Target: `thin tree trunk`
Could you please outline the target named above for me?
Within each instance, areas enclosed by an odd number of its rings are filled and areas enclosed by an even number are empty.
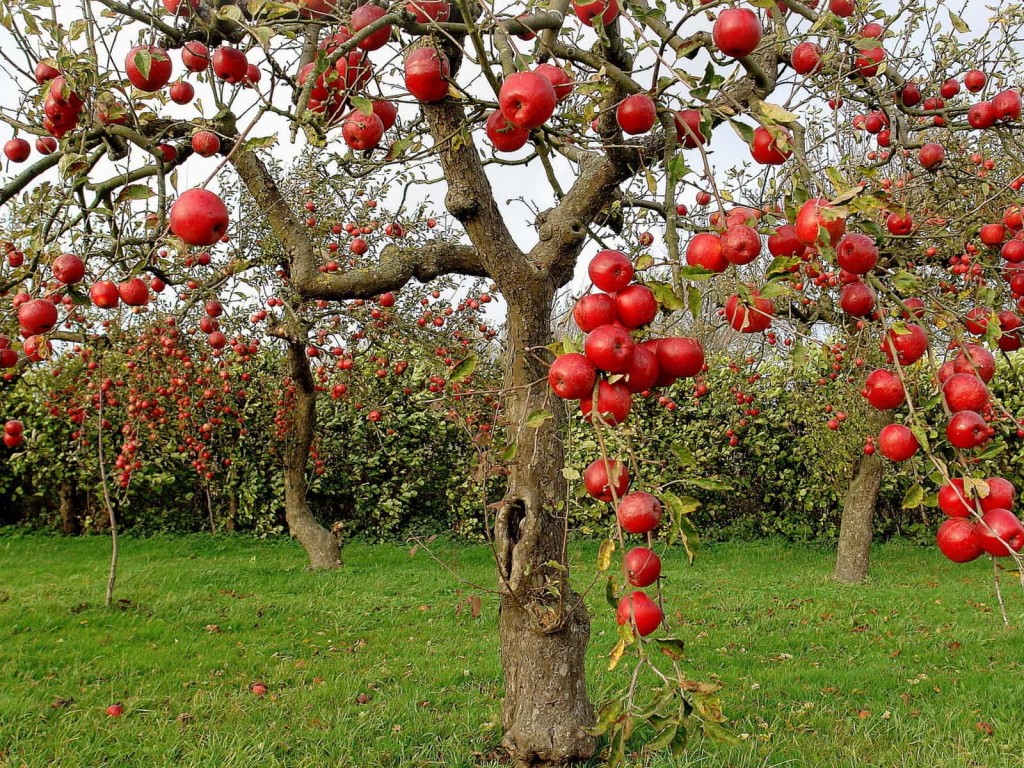
[[[873,537],[873,521],[882,479],[884,466],[881,457],[876,454],[862,454],[858,459],[844,500],[835,569],[832,575],[835,580],[851,583],[860,583],[868,576],[871,546]],[[869,422],[878,429],[890,422],[886,416],[880,414]]]
[[[596,750],[596,740],[585,731],[595,720],[585,686],[585,655],[590,633],[589,615],[578,595],[571,590],[567,570],[543,565],[548,562],[565,563],[567,491],[562,472],[565,452],[559,436],[565,425],[564,411],[546,386],[546,367],[537,349],[550,342],[549,321],[552,297],[548,292],[523,310],[510,303],[508,330],[509,360],[505,409],[509,439],[517,442],[517,458],[512,464],[508,494],[495,522],[494,538],[498,556],[499,579],[503,588],[499,626],[505,685],[503,708],[504,747],[520,765],[553,765],[590,757]],[[554,415],[537,428],[526,426],[527,416],[542,409]]]
[[[76,506],[76,486],[70,478],[63,478],[58,487],[59,511],[61,522],[61,530],[63,535],[68,536],[78,534],[78,518]]]
[[[101,391],[98,410],[97,439],[98,459],[103,498],[109,518],[111,541],[111,557],[105,596],[105,606],[109,608],[112,603],[116,583],[119,549],[117,522],[116,514],[109,491],[108,480],[105,469],[103,438],[103,400],[105,395]]]
[[[288,355],[291,375],[295,390],[295,397],[290,428],[284,455],[285,511],[290,533],[300,542],[307,552],[311,569],[335,569],[342,565],[339,538],[317,522],[308,504],[306,470],[316,423],[316,391],[302,337],[287,338]]]
[[[227,511],[225,515],[225,529],[230,532],[234,532],[237,528],[236,518],[238,509],[238,494],[236,489],[232,488],[228,496],[228,504]]]

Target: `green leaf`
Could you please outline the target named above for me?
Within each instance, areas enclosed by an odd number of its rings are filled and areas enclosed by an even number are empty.
[[[1001,441],[996,443],[995,443],[980,453],[975,456],[977,460],[982,461],[991,459],[1001,454],[1007,450],[1007,444]]]
[[[360,96],[350,96],[350,102],[353,107],[364,115],[369,116],[373,114],[373,103],[371,99]]]
[[[947,8],[947,12],[951,23],[958,33],[965,34],[969,33],[970,29],[964,20],[950,8]]]
[[[688,308],[692,317],[696,320],[701,317],[703,308],[703,295],[697,286],[689,286],[687,289],[687,298]]]
[[[153,59],[153,55],[148,48],[143,47],[136,51],[133,57],[133,62],[136,68],[142,76],[143,79],[149,79]]]
[[[606,602],[610,605],[613,610],[617,610],[618,606],[618,598],[615,580],[613,576],[609,576],[607,582],[606,581],[605,594]]]
[[[682,267],[679,271],[680,276],[685,279],[694,280],[705,280],[713,276],[718,273],[703,267],[695,266],[690,266]]]
[[[749,145],[753,144],[754,138],[754,129],[748,125],[735,120],[729,120],[730,125],[741,139],[744,142]]]
[[[929,449],[929,442],[926,428],[916,423],[910,425],[911,432],[917,440],[922,450],[927,452]]]
[[[677,638],[670,637],[666,638],[655,638],[655,642],[660,646],[663,653],[672,658],[677,660],[683,658],[685,649],[685,645],[684,641]]]
[[[580,480],[581,474],[575,467],[562,467],[562,475],[566,480],[571,482]]]
[[[922,291],[923,287],[923,283],[919,277],[906,271],[900,271],[891,277],[894,288],[903,295],[913,295]]]
[[[651,750],[660,750],[669,746],[674,739],[678,728],[678,723],[674,722],[669,722],[666,726],[656,734],[655,738],[648,742],[647,747]]]
[[[716,723],[704,721],[702,727],[705,735],[719,742],[735,746],[743,744],[733,733],[724,727]]]
[[[672,451],[677,457],[683,467],[697,467],[697,461],[692,451],[685,446],[681,445],[673,445],[671,449]]]
[[[603,541],[599,548],[597,563],[598,572],[604,572],[611,566],[612,557],[616,547],[615,543],[613,539],[608,538]]]
[[[269,49],[269,44],[275,33],[273,28],[265,26],[258,26],[253,29],[252,33],[259,43],[262,49],[266,51]]]
[[[727,491],[732,490],[732,486],[719,480],[711,478],[695,477],[690,477],[685,480],[690,484],[707,491]]]
[[[677,730],[675,738],[670,747],[671,754],[676,758],[681,758],[686,749],[688,738],[688,730],[681,725]]]
[[[549,411],[542,409],[531,411],[526,420],[526,426],[535,429],[540,427],[547,420],[554,418],[554,415]]]
[[[144,200],[153,196],[154,192],[148,185],[140,184],[125,186],[120,191],[115,200],[115,204],[123,202],[127,200]]]
[[[657,281],[648,281],[647,286],[651,290],[659,304],[667,311],[678,311],[686,308],[686,304],[676,293],[673,287],[668,283]]]
[[[755,104],[757,110],[766,120],[778,123],[791,123],[797,121],[798,116],[782,107],[762,101],[760,101]]]
[[[511,462],[516,458],[518,451],[518,442],[512,442],[503,449],[499,455],[499,459],[504,462]]]
[[[239,149],[243,151],[269,148],[277,144],[278,140],[277,136],[266,136],[264,137],[255,137],[245,140]]]
[[[476,369],[478,359],[476,353],[471,353],[468,357],[463,360],[454,368],[449,377],[449,382],[455,384],[461,383],[468,379]]]
[[[622,713],[624,702],[623,698],[615,697],[606,702],[600,707],[598,711],[595,725],[587,731],[592,735],[599,736],[605,734],[614,722],[616,722]]]
[[[235,22],[241,24],[244,18],[241,8],[233,4],[227,4],[218,9],[217,14],[218,18]]]
[[[904,496],[902,503],[902,509],[914,509],[920,506],[924,498],[924,489],[920,484],[915,484],[910,487]]]
[[[673,515],[688,515],[700,508],[701,502],[696,498],[689,496],[678,496],[670,492],[664,492],[660,495],[663,501]]]

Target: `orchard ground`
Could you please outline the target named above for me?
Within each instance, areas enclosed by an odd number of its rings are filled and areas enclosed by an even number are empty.
[[[492,766],[491,749],[499,742],[502,681],[496,646],[497,599],[460,582],[422,549],[351,543],[342,572],[312,573],[297,542],[209,536],[125,538],[116,608],[102,608],[109,541],[6,534],[0,541],[0,766],[203,766],[233,768],[256,766]],[[627,758],[633,766],[906,766],[999,768],[1024,765],[1024,700],[1019,680],[1024,598],[1008,584],[1005,593],[1014,628],[1004,630],[992,590],[989,560],[955,567],[933,549],[896,542],[878,546],[869,583],[851,588],[828,580],[834,556],[828,548],[769,542],[711,545],[690,569],[678,549],[666,554],[667,606],[672,634],[686,641],[684,668],[693,679],[717,681],[738,745],[698,740],[677,764],[664,752]],[[587,670],[596,692],[628,685],[629,668],[605,671],[616,628],[600,587],[588,592],[594,623]],[[436,542],[430,549],[462,578],[478,584],[493,583],[493,564],[488,547]],[[578,585],[594,570],[597,543],[585,543],[571,550]],[[120,701],[126,710],[120,719],[106,715],[107,707]],[[249,691],[256,680],[269,686],[263,698]]]

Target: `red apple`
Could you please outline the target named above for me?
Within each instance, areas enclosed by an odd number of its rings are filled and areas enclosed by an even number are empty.
[[[519,127],[512,124],[500,110],[496,110],[488,116],[485,125],[485,129],[487,137],[498,151],[507,152],[517,151],[528,142],[530,134],[529,129]]]
[[[564,69],[548,63],[544,63],[537,66],[534,71],[543,76],[551,82],[555,92],[557,100],[560,103],[572,94],[574,87],[573,82],[570,76]]]
[[[628,388],[622,383],[618,382],[611,384],[604,380],[599,380],[597,388],[597,407],[598,413],[603,421],[610,426],[615,426],[624,422],[627,418],[631,409],[631,394]],[[581,398],[580,409],[585,421],[591,422],[594,407],[593,394]]]
[[[759,125],[754,131],[753,142],[751,146],[752,157],[756,162],[766,165],[780,165],[786,162],[792,154],[792,139],[786,130],[779,127],[775,127],[776,134],[764,127]]]
[[[58,312],[53,302],[47,299],[33,299],[21,304],[18,308],[18,321],[21,329],[30,335],[42,334],[51,330],[56,325],[58,318]]]
[[[219,196],[205,189],[195,188],[182,193],[171,207],[169,221],[171,232],[182,239],[187,245],[204,246],[214,245],[226,233],[229,219],[227,208]]]
[[[616,616],[618,624],[622,625],[630,623],[630,614],[632,614],[637,633],[641,636],[646,636],[657,630],[664,618],[661,608],[642,591],[635,591],[630,595],[622,597],[618,605]]]
[[[965,484],[963,478],[952,478],[950,483],[943,484],[938,491],[937,499],[939,507],[948,517],[969,518],[975,510],[973,495],[966,493]]]
[[[248,60],[242,51],[232,47],[222,45],[215,50],[212,59],[213,73],[219,78],[230,84],[241,84],[248,73]]]
[[[383,123],[377,115],[372,113],[368,115],[356,109],[344,121],[342,127],[342,135],[346,144],[354,150],[372,150],[378,146],[383,135],[384,129]]]
[[[965,449],[971,449],[986,443],[990,437],[988,424],[979,412],[964,410],[954,413],[947,424],[946,433],[947,438],[951,444],[958,448]]]
[[[557,97],[551,82],[544,75],[533,72],[516,72],[505,79],[499,91],[499,102],[501,110],[510,123],[527,130],[539,127],[552,115],[557,104]]]
[[[443,99],[448,93],[449,62],[446,56],[432,48],[417,48],[406,57],[404,67],[406,88],[417,100],[424,102],[434,102]]]
[[[920,445],[909,427],[901,424],[891,424],[882,428],[879,435],[878,443],[879,449],[883,456],[893,461],[900,462],[907,460],[918,452]]]
[[[966,410],[983,411],[989,404],[990,398],[988,389],[982,379],[971,373],[955,373],[943,383],[943,394],[950,411],[955,412]]]
[[[625,465],[621,461],[601,458],[591,463],[584,472],[583,479],[585,487],[590,496],[600,501],[611,502],[615,498],[621,499],[628,491],[631,480]]]
[[[584,295],[576,305],[573,311],[573,318],[577,325],[583,332],[588,333],[600,326],[614,323],[617,319],[617,306],[614,297],[604,293]]]
[[[943,163],[945,158],[945,150],[942,145],[935,143],[926,143],[919,151],[918,159],[922,166],[929,170],[935,169]]]
[[[674,378],[686,378],[696,376],[703,368],[705,359],[703,347],[696,339],[684,337],[669,337],[658,340],[656,347],[656,355],[661,376],[666,376]]]
[[[833,207],[829,201],[822,199],[811,199],[804,204],[798,213],[795,224],[796,234],[799,240],[808,245],[814,245],[818,243],[820,238],[827,238],[827,244],[833,247],[846,231],[846,220],[832,212]]]
[[[588,266],[588,275],[596,287],[609,293],[613,293],[626,287],[632,279],[634,274],[634,269],[629,257],[620,251],[610,250],[604,250],[597,253],[590,262]]]
[[[619,523],[626,532],[637,534],[644,534],[659,526],[663,512],[662,504],[656,497],[648,493],[640,491],[629,493],[620,500],[616,513]]]
[[[591,396],[597,377],[597,372],[595,367],[586,356],[578,353],[567,353],[557,357],[549,369],[548,382],[554,392],[560,397],[567,399],[580,399]]]
[[[657,581],[661,573],[661,562],[656,553],[646,547],[634,547],[624,556],[624,561],[628,574],[627,579],[632,586],[639,587],[646,587]]]
[[[654,102],[647,94],[632,94],[624,99],[618,106],[616,110],[616,120],[623,132],[632,135],[644,134],[652,129],[657,120],[656,107]]]
[[[840,305],[844,312],[855,317],[866,317],[872,314],[876,306],[876,296],[874,290],[865,283],[858,281],[843,286],[840,296]]]
[[[718,273],[723,272],[729,266],[729,262],[722,253],[722,246],[721,239],[718,235],[708,232],[701,232],[694,235],[687,246],[686,253],[687,265],[701,267]]]
[[[904,323],[891,328],[885,335],[881,343],[881,348],[890,362],[894,361],[893,351],[895,348],[895,358],[903,366],[908,366],[918,361],[926,353],[928,346],[928,341],[925,332],[921,326],[911,323]]]
[[[120,300],[118,288],[116,284],[111,281],[97,281],[91,287],[89,293],[92,303],[96,306],[103,309],[110,309],[116,307]]]
[[[587,357],[598,369],[611,373],[624,373],[630,366],[635,345],[630,333],[626,330],[616,325],[603,325],[590,332],[585,339],[585,352]]]
[[[349,27],[354,35],[375,22],[387,14],[386,10],[379,6],[368,3],[359,6],[352,11]],[[393,28],[389,23],[362,40],[357,45],[361,50],[372,51],[382,48],[389,42]]]
[[[153,92],[161,89],[170,81],[172,70],[172,61],[165,50],[156,46],[136,46],[128,52],[125,63],[125,69],[127,77],[134,87],[142,91]]]
[[[812,42],[803,42],[794,47],[791,56],[790,62],[792,67],[798,74],[806,75],[815,73],[821,66],[822,61],[821,50],[819,46]]]
[[[202,72],[209,66],[210,62],[209,50],[203,43],[195,41],[189,41],[183,44],[181,55],[183,66],[188,70],[192,72]]]
[[[726,229],[719,239],[722,258],[735,265],[743,265],[751,263],[760,255],[762,245],[760,237],[756,230],[749,226],[742,224],[734,224]]]
[[[638,328],[652,322],[656,316],[658,309],[658,303],[652,291],[647,286],[639,284],[631,284],[618,291],[615,295],[616,314],[620,322],[628,328]]]
[[[193,100],[195,93],[194,85],[184,80],[179,80],[172,84],[169,89],[169,93],[171,100],[180,105],[184,105],[188,104]]]
[[[936,537],[937,546],[947,558],[956,563],[964,563],[972,561],[981,556],[984,551],[981,547],[976,534],[976,528],[970,521],[962,518],[951,518],[943,523],[939,528]]]
[[[974,525],[975,536],[980,547],[987,553],[996,557],[1005,557],[1024,548],[1024,526],[1018,518],[1009,510],[1001,508],[994,508],[984,513],[980,522]]]
[[[210,131],[199,131],[192,136],[191,143],[192,149],[199,155],[203,157],[211,157],[220,151],[221,142],[218,136],[214,133]]]
[[[66,285],[74,284],[82,280],[85,274],[85,264],[77,255],[66,253],[54,259],[51,269],[55,279]]]
[[[118,291],[121,301],[128,306],[145,306],[149,301],[149,288],[146,282],[140,278],[136,277],[121,283],[118,287]]]
[[[720,13],[713,26],[712,35],[714,43],[724,55],[734,58],[740,58],[750,55],[759,45],[762,35],[762,28],[758,17],[752,10],[745,8],[727,8]]]
[[[728,298],[724,306],[726,320],[734,330],[744,333],[757,333],[765,330],[770,326],[774,310],[774,303],[769,299],[760,297],[756,289],[751,289],[750,294],[750,301],[743,300],[736,293]]]
[[[29,158],[31,151],[31,146],[27,140],[20,138],[14,138],[6,142],[3,150],[6,157],[13,163],[21,163]]]
[[[902,382],[897,374],[885,369],[877,369],[867,376],[862,394],[866,397],[871,406],[879,410],[891,410],[902,406],[906,398],[906,394]]]
[[[631,393],[641,393],[656,385],[659,379],[659,369],[656,352],[649,345],[635,345],[633,357],[630,367],[626,372],[625,383]]]

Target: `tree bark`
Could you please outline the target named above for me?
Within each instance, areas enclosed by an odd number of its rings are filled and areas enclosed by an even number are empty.
[[[837,549],[836,564],[832,577],[837,580],[850,583],[860,583],[868,576],[871,546],[873,537],[873,521],[882,479],[884,466],[881,457],[876,454],[862,454],[857,460],[852,478],[845,497],[841,519],[840,535]],[[889,422],[888,418],[881,416],[870,420],[872,426],[879,429]]]
[[[58,487],[59,511],[61,522],[61,530],[63,535],[68,536],[77,535],[80,530],[80,521],[76,503],[77,495],[75,485],[69,478],[65,478],[60,483]]]
[[[568,564],[565,555],[566,536],[567,490],[562,471],[565,455],[560,437],[565,425],[564,407],[554,402],[546,383],[546,367],[538,348],[550,342],[549,322],[553,291],[538,284],[518,296],[528,300],[510,302],[508,320],[508,355],[505,409],[509,439],[517,443],[517,459],[512,462],[508,493],[495,522],[495,540],[502,593],[499,626],[505,693],[503,707],[504,747],[519,765],[556,765],[593,756],[597,741],[585,730],[594,723],[594,711],[586,692],[585,655],[590,633],[589,615],[579,596],[571,590],[567,570],[543,565],[549,562]],[[526,425],[528,416],[541,409],[554,414],[536,429]]]
[[[289,366],[295,390],[295,400],[292,410],[292,422],[284,453],[285,509],[290,534],[300,542],[308,554],[311,568],[315,570],[335,569],[342,565],[339,539],[315,519],[308,504],[306,470],[316,423],[316,391],[305,350],[303,338],[288,338],[287,343]]]

